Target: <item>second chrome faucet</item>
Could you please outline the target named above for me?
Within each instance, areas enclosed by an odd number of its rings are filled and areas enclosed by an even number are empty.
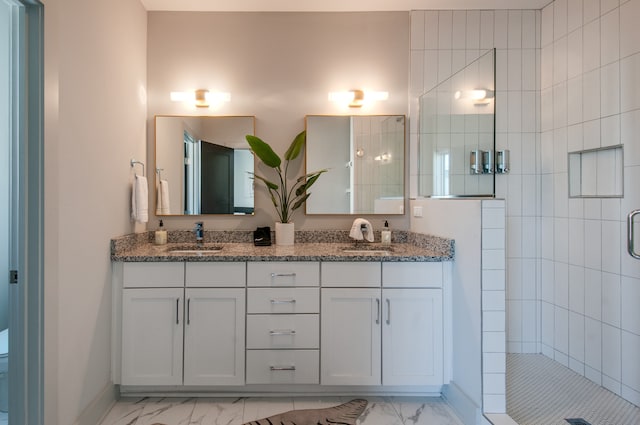
[[[196,222],[193,231],[195,233],[196,239],[196,243],[201,244],[204,242],[204,223],[202,222]]]

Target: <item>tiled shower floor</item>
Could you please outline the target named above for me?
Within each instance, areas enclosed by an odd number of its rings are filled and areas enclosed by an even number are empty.
[[[640,425],[640,408],[547,357],[540,354],[507,354],[507,413],[520,425],[568,425],[567,419],[583,419],[592,425]]]
[[[236,425],[292,410],[332,407],[358,397],[299,398],[124,398],[116,403],[100,425],[218,425]],[[357,423],[363,425],[462,425],[448,405],[440,398],[388,397],[365,397],[369,404]]]

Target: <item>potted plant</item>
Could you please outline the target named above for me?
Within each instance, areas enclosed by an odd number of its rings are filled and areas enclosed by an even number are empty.
[[[273,169],[276,173],[278,178],[275,182],[255,173],[251,173],[254,179],[258,179],[264,183],[268,191],[280,221],[276,223],[276,245],[294,245],[294,224],[291,220],[295,211],[303,205],[310,195],[308,190],[317,180],[321,174],[327,171],[326,169],[309,173],[300,177],[291,184],[288,180],[288,174],[290,162],[296,159],[302,151],[306,141],[306,132],[302,131],[294,139],[284,155],[284,170],[282,159],[274,151],[268,143],[253,135],[247,135],[246,139],[254,154],[267,166]]]

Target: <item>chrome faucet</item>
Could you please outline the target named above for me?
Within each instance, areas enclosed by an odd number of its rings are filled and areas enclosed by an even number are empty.
[[[203,243],[204,239],[204,226],[203,222],[196,222],[193,231],[195,233],[196,239],[196,243],[201,244]]]

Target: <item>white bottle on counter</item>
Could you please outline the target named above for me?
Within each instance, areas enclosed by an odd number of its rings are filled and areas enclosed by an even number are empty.
[[[384,227],[382,231],[381,232],[381,244],[384,246],[390,246],[391,244],[391,232],[389,228],[388,221],[385,220]]]
[[[155,232],[155,244],[158,245],[163,245],[167,243],[167,231],[165,230],[164,229],[162,220],[160,220],[159,227]]]

